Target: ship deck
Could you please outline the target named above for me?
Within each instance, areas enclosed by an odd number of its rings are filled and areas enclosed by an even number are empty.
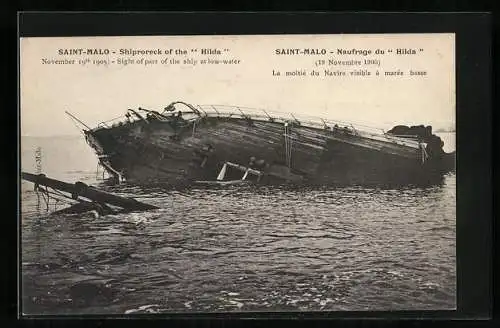
[[[168,106],[162,114],[152,111],[140,109],[149,112],[155,113],[155,117],[161,121],[169,119],[163,115],[174,109],[167,110],[167,108],[175,108],[174,105],[183,105],[185,110],[180,109],[176,110],[182,112],[183,119],[189,122],[195,122],[201,118],[242,119],[263,122],[271,122],[284,124],[292,124],[318,131],[346,131],[350,134],[366,140],[371,140],[375,141],[417,150],[421,148],[420,142],[414,139],[408,138],[412,136],[401,137],[387,133],[382,129],[361,124],[317,117],[265,110],[265,109],[226,105],[192,105],[181,101],[177,101]],[[122,124],[125,116],[120,116],[109,121],[102,122],[93,130],[114,127],[118,121]],[[133,120],[141,120],[141,116],[136,114]]]

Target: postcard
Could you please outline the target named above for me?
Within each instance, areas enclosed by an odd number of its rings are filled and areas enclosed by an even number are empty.
[[[456,107],[455,34],[327,34],[62,37],[22,37],[20,41],[21,247],[22,313],[26,315],[177,313],[211,313],[431,310],[453,310],[457,308],[456,228],[455,117]]]

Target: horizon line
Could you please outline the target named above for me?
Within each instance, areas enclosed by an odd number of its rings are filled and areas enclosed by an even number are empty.
[[[56,134],[52,135],[20,135],[20,137],[26,137],[31,138],[29,137],[35,138],[39,138],[56,137],[76,137],[81,135],[79,134]]]

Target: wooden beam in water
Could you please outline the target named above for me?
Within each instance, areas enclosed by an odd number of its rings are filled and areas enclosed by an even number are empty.
[[[73,184],[68,183],[54,179],[49,178],[44,175],[39,175],[23,172],[21,174],[22,179],[32,182],[36,184],[46,186],[61,191],[69,193],[77,198],[81,196],[96,202],[117,206],[129,210],[146,210],[157,209],[158,207],[148,204],[140,202],[134,199],[114,195],[110,193],[102,191],[87,185],[81,182],[77,182]]]

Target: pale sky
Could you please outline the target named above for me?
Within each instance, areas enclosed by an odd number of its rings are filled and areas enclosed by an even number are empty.
[[[69,111],[91,126],[124,114],[128,108],[143,107],[160,111],[172,101],[180,100],[195,104],[223,104],[262,108],[272,111],[289,112],[355,122],[385,128],[400,124],[412,125],[417,124],[433,125],[435,129],[452,127],[455,121],[455,38],[453,34],[394,34],[390,35],[354,35],[196,36],[86,37],[58,38],[21,38],[20,60],[21,84],[21,134],[31,136],[65,135],[80,133],[63,111]],[[110,66],[43,64],[42,59],[58,59],[107,58],[111,60],[143,57],[158,59],[158,65],[119,65],[115,63]],[[426,77],[325,77],[324,69],[349,71],[364,68],[383,71],[400,69],[406,73],[410,69],[427,71]],[[335,54],[338,49],[424,49],[416,55],[400,55],[390,54],[365,56]],[[218,65],[162,65],[160,60],[174,58],[180,59],[233,58],[241,60],[240,64]],[[187,56],[158,55],[144,56],[119,56],[119,49],[187,49]],[[317,59],[348,60],[362,60],[375,57],[381,61],[381,66],[315,66]],[[335,53],[326,56],[310,55],[276,55],[274,50],[284,48],[324,48]],[[117,53],[106,56],[79,55],[58,55],[58,49],[106,48]],[[315,69],[320,73],[320,77],[272,76],[272,70],[291,71],[302,69]],[[202,48],[230,49],[222,55],[199,55]],[[189,51],[196,48],[197,54]]]

